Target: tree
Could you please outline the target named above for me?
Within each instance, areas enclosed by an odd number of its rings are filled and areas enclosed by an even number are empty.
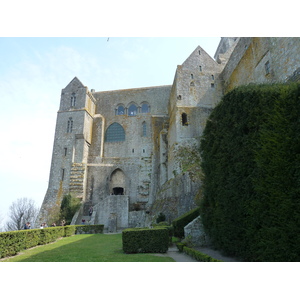
[[[5,231],[10,231],[19,230],[23,229],[25,222],[29,222],[33,225],[37,217],[39,210],[36,206],[34,201],[32,199],[24,198],[20,198],[13,202],[9,208],[9,214],[8,212],[9,221],[6,222],[5,227]]]
[[[77,210],[80,208],[81,204],[80,199],[78,198],[72,197],[72,195],[68,194],[69,195],[64,195],[60,208],[60,216],[61,220],[65,220],[67,225],[71,223],[73,217]]]
[[[1,213],[0,214],[0,232],[2,232],[2,223],[4,218],[3,217]]]

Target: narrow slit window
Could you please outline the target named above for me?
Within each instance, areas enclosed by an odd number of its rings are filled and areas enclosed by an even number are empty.
[[[202,66],[199,66],[199,71],[202,72]]]
[[[270,63],[268,60],[265,64],[265,75],[266,75],[270,74]]]
[[[214,75],[211,75],[211,79],[214,80]]]
[[[62,169],[61,174],[61,181],[63,181],[64,180],[65,170],[66,169]]]
[[[64,148],[64,156],[68,155],[67,154],[67,148]]]
[[[71,107],[74,107],[76,104],[76,98],[75,93],[72,93],[71,100]]]
[[[145,137],[147,136],[147,126],[145,120],[142,124],[142,136]]]
[[[188,121],[187,114],[186,113],[182,113],[181,117],[182,121],[182,126],[188,126]]]
[[[191,79],[194,79],[194,77],[192,73],[191,75]]]

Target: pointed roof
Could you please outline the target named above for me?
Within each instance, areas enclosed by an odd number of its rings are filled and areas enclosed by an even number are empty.
[[[208,59],[207,58],[215,62],[215,61],[202,47],[198,45],[196,48],[190,55],[183,63],[182,65],[188,64],[191,60],[194,60],[195,56],[199,56],[204,59]]]
[[[79,87],[85,87],[87,86],[83,85],[81,81],[75,76],[65,88],[68,88],[70,86],[77,85]]]

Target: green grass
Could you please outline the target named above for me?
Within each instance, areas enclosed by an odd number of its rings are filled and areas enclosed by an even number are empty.
[[[175,262],[172,258],[165,256],[161,256],[153,254],[125,254],[122,249],[122,234],[116,234],[109,235],[105,234],[84,234],[82,235],[77,235],[61,239],[54,243],[25,250],[19,255],[3,260],[3,262]]]

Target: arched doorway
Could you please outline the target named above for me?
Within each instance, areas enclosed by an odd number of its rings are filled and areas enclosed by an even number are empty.
[[[124,172],[120,169],[117,169],[113,171],[110,177],[109,191],[111,195],[125,195],[125,176]]]

